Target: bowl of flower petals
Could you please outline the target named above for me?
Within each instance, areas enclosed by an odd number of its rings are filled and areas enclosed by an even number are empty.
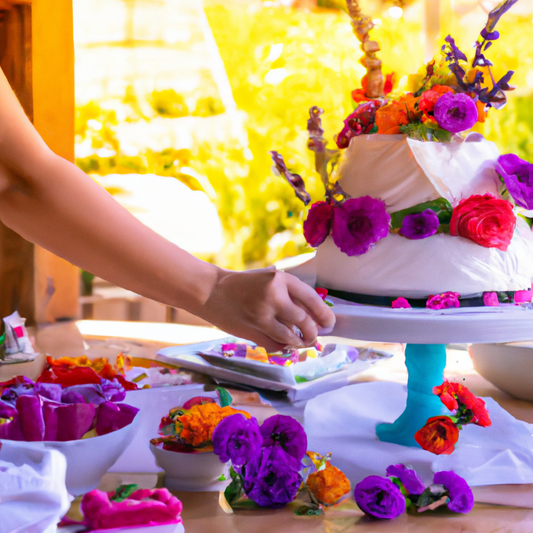
[[[116,381],[104,380],[100,383],[87,383],[65,387],[56,383],[34,382],[22,376],[18,376],[8,381],[0,383],[0,439],[26,442],[37,448],[54,448],[64,454],[67,460],[66,484],[68,492],[76,496],[96,488],[105,472],[111,467],[130,442],[138,421],[138,409],[120,402],[125,398],[124,388]]]
[[[218,481],[224,480],[228,471],[228,466],[220,461],[213,451],[212,435],[215,428],[221,420],[235,414],[241,414],[247,418],[251,418],[247,412],[234,409],[222,400],[218,403],[215,398],[197,396],[189,400],[182,406],[172,408],[167,415],[162,418],[159,428],[159,437],[150,440],[150,449],[155,458],[156,464],[165,471],[164,486],[171,490],[208,490],[216,486]],[[229,397],[226,391],[222,391],[219,398]]]

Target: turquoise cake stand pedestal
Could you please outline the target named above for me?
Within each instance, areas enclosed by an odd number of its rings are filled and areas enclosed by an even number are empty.
[[[408,372],[408,382],[407,387],[408,393],[405,410],[393,424],[379,424],[376,428],[376,434],[380,440],[408,446],[419,446],[414,438],[415,433],[424,426],[429,418],[443,414],[447,411],[439,397],[433,394],[433,387],[441,385],[443,381],[443,374],[446,364],[446,347],[442,344],[407,344],[405,351],[405,362]]]
[[[442,311],[418,309],[393,309],[349,304],[333,298],[335,305],[333,309],[338,319],[332,335],[366,341],[406,343],[405,357],[408,376],[406,408],[395,422],[377,424],[376,433],[380,440],[407,446],[418,446],[414,438],[415,433],[424,426],[428,418],[449,413],[438,397],[433,394],[433,388],[442,384],[446,360],[446,343],[499,343],[530,340],[533,336],[533,308],[513,306],[494,308],[451,309]]]

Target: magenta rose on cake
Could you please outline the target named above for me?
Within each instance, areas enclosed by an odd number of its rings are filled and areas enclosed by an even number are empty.
[[[506,252],[511,241],[516,224],[516,217],[513,212],[513,207],[511,203],[505,200],[496,198],[490,194],[474,195],[462,201],[454,208],[450,224],[450,234],[454,236],[460,236],[468,239],[484,247],[493,247]]]

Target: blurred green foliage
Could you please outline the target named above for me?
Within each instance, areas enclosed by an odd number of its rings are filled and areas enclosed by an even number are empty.
[[[281,258],[309,250],[302,236],[302,222],[306,211],[287,183],[272,174],[269,150],[281,151],[289,168],[303,176],[313,200],[319,200],[323,194],[323,188],[313,169],[313,160],[306,148],[308,109],[315,104],[324,109],[323,122],[326,137],[331,144],[353,106],[349,93],[358,86],[365,69],[358,62],[361,52],[345,13],[338,9],[322,9],[312,12],[242,3],[234,4],[229,0],[222,4],[213,1],[206,3],[206,13],[227,71],[237,106],[246,113],[247,147],[234,142],[199,143],[189,151],[168,150],[158,153],[147,150],[134,157],[122,154],[114,133],[116,114],[100,109],[94,103],[79,109],[77,134],[82,141],[115,152],[114,156],[102,157],[96,154],[77,160],[85,171],[101,174],[113,172],[146,172],[174,176],[193,188],[202,188],[202,183],[181,169],[187,167],[206,177],[216,193],[214,199],[225,231],[226,245],[216,260],[220,265],[233,268],[261,266]],[[521,17],[508,12],[498,25],[502,36],[487,53],[495,65],[496,79],[509,69],[517,71],[512,81],[520,88],[503,111],[491,111],[483,131],[488,138],[495,141],[503,153],[514,152],[526,159],[533,160],[533,37],[531,17]],[[372,35],[380,42],[385,74],[394,69],[400,76],[417,71],[423,64],[423,43],[421,22],[392,19],[385,12],[374,14],[383,21]],[[465,53],[471,54],[471,46],[483,24],[461,24],[449,18],[445,20],[446,33],[451,32]],[[156,106],[152,94],[152,105],[159,115],[170,117],[180,94],[160,90]],[[192,115],[209,116],[223,111],[222,104],[209,94],[198,98]],[[126,102],[134,112],[135,98]],[[139,121],[147,118],[137,112]]]

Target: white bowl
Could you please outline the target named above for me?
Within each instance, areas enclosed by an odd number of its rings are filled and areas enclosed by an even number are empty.
[[[501,344],[475,344],[470,346],[469,351],[475,368],[478,373],[501,390],[518,399],[533,401],[533,341],[528,342],[517,342]]]
[[[27,442],[28,446],[38,449],[43,448],[49,448],[58,450],[67,458],[66,486],[69,493],[74,496],[82,495],[96,488],[99,484],[103,476],[127,447],[131,441],[140,419],[138,412],[133,421],[123,428],[105,435],[84,439],[69,441],[49,441]]]
[[[156,464],[165,471],[164,486],[170,490],[178,490],[197,491],[210,490],[213,485],[217,484],[219,479],[224,474],[227,478],[228,466],[226,463],[222,463],[214,452],[186,453],[165,450],[150,443],[150,449],[156,460]]]
[[[162,417],[166,416],[171,408],[182,405],[188,400],[196,396],[217,397],[216,392],[204,392],[204,385],[198,384],[184,385],[162,387],[157,387],[132,391],[127,391],[124,402],[140,409],[139,415],[140,422],[130,445],[125,452],[110,469],[111,472],[144,473],[156,473],[161,472],[154,460],[154,456],[150,452],[149,445],[150,439],[157,436],[160,422]]]

